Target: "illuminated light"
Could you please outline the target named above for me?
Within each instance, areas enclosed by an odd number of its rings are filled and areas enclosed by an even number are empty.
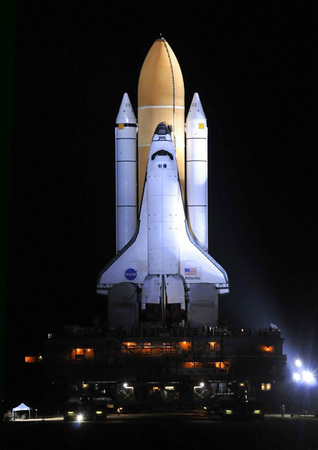
[[[74,415],[75,414],[74,411],[68,411],[67,414],[70,415]]]
[[[193,362],[188,362],[190,361],[182,363],[181,362],[181,367],[188,369],[191,369],[195,367],[195,363]]]
[[[72,360],[93,359],[94,357],[94,349],[92,348],[74,348],[73,347],[71,356]]]
[[[78,422],[82,422],[84,419],[84,418],[83,414],[78,414],[77,416],[77,420]]]
[[[204,129],[204,123],[199,123],[199,129]]]
[[[127,382],[126,384],[125,382],[123,385],[124,388],[127,388],[128,386]]]
[[[76,348],[75,351],[76,356],[83,356],[84,354],[84,349],[82,348]]]
[[[156,386],[153,386],[153,390],[154,392],[159,391],[160,391],[160,387]]]
[[[225,367],[225,366],[224,362],[215,362],[215,367],[219,369],[224,369]]]
[[[34,356],[25,356],[25,363],[36,363],[38,360],[38,358]]]
[[[94,349],[90,348],[86,348],[88,349],[85,349],[85,358],[90,359],[90,358],[94,358]]]
[[[272,390],[271,389],[271,383],[262,383],[261,386],[261,390],[266,391]]]
[[[136,346],[136,342],[123,342],[123,346],[124,345],[127,347],[131,347]]]
[[[182,350],[189,350],[191,347],[191,342],[185,341],[181,341],[183,342],[179,342],[179,346],[180,346]]]
[[[172,391],[176,389],[175,388],[174,386],[165,386],[165,388],[164,389],[168,391]]]
[[[293,380],[297,382],[301,380],[301,376],[300,374],[296,372],[296,373],[293,374]]]
[[[253,412],[253,414],[261,414],[261,410],[259,409],[255,409]]]
[[[93,359],[95,355],[94,350],[93,348],[86,348],[85,351],[85,359]]]
[[[82,388],[86,389],[90,386],[86,383],[83,383],[82,386]]]
[[[125,124],[122,123],[118,124],[118,129],[122,130],[123,128],[124,130],[124,125]]]
[[[99,410],[95,412],[97,413],[95,414],[99,415],[103,414],[103,411]]]
[[[296,367],[302,367],[302,361],[300,359],[296,359],[295,362]]]
[[[195,392],[199,389],[203,390],[201,389],[204,388],[205,384],[204,382],[200,382],[200,385],[198,385],[194,386],[194,390]]]
[[[260,346],[260,348],[261,352],[270,353],[274,353],[274,346],[267,346],[264,345]]]
[[[226,415],[230,415],[234,413],[233,412],[231,409],[225,409],[225,413]]]
[[[309,384],[313,384],[315,383],[315,379],[313,373],[309,371],[303,371],[302,374],[302,378],[305,383]]]

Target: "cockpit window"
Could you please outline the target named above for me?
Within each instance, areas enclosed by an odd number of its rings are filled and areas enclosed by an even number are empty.
[[[154,160],[156,156],[169,156],[172,161],[173,159],[173,155],[169,152],[165,150],[162,150],[164,149],[158,151],[152,155],[151,160]]]

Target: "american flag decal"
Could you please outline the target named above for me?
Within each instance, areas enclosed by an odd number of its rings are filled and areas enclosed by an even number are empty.
[[[197,268],[185,268],[185,274],[188,275],[197,275]]]

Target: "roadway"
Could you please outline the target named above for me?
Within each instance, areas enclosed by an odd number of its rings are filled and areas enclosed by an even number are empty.
[[[230,449],[245,448],[249,450],[273,449],[304,450],[318,450],[318,419],[311,417],[291,417],[289,413],[283,418],[278,415],[266,415],[264,420],[247,421],[241,420],[217,420],[198,413],[157,413],[155,414],[134,414],[110,415],[105,422],[66,423],[61,420],[28,420],[3,423],[1,441],[3,450],[23,447],[28,443],[28,448],[45,450],[72,449],[103,449],[107,448],[130,449],[138,446],[138,450],[201,449]]]

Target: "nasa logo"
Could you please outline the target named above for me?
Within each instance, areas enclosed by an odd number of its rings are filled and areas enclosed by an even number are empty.
[[[126,279],[130,281],[134,280],[137,276],[137,271],[135,269],[131,268],[130,268],[126,270],[125,275]]]

